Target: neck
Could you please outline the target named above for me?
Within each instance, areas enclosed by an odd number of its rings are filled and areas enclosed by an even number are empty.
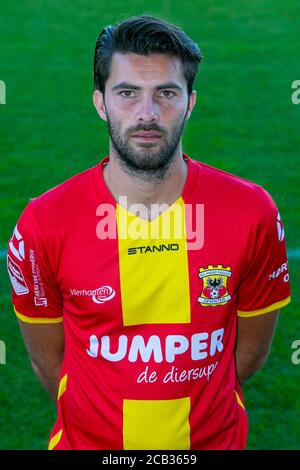
[[[177,150],[165,176],[163,179],[146,181],[144,178],[139,178],[138,175],[133,175],[125,171],[119,160],[111,149],[108,164],[104,166],[103,171],[104,180],[108,188],[116,201],[119,201],[120,196],[126,196],[127,200],[127,206],[134,204],[142,204],[150,209],[152,204],[166,204],[169,206],[175,202],[181,195],[187,175],[187,163],[183,158],[181,145],[179,145]]]

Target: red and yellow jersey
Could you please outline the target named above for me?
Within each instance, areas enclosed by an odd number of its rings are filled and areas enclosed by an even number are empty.
[[[247,433],[247,417],[236,371],[234,354],[238,316],[247,317],[259,315],[281,308],[290,302],[290,292],[284,231],[277,208],[268,193],[260,186],[184,156],[188,163],[188,174],[181,198],[150,222],[137,216],[122,203],[116,203],[105,184],[102,173],[107,157],[98,165],[74,177],[30,202],[20,218],[9,243],[8,269],[13,289],[13,303],[16,314],[22,321],[30,323],[51,323],[64,322],[65,350],[58,396],[58,416],[49,440],[49,449],[245,449]]]

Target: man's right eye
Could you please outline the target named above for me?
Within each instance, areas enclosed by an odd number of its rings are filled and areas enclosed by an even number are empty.
[[[123,90],[118,94],[126,98],[130,98],[135,96],[135,92],[131,90]]]

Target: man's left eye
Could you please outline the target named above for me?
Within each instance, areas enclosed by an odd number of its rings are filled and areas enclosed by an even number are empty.
[[[175,94],[173,91],[169,90],[162,90],[160,94],[164,97],[166,98],[170,98],[176,95]]]

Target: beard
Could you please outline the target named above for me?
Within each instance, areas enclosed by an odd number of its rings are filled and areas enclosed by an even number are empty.
[[[121,127],[121,123],[116,120],[112,122],[107,112],[107,124],[112,146],[121,165],[128,174],[136,176],[146,181],[161,180],[165,177],[170,166],[174,158],[182,136],[186,120],[187,111],[182,120],[176,123],[171,129],[167,130],[154,124],[141,124],[138,126],[129,128],[123,135],[120,131]],[[158,132],[162,135],[159,140],[155,142],[140,142],[135,146],[130,144],[130,136],[140,131],[154,131]]]

